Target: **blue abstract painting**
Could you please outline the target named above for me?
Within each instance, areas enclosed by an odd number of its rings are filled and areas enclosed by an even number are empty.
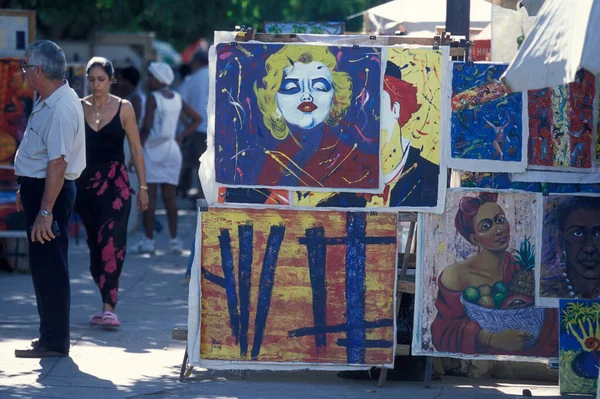
[[[379,48],[306,45],[256,44],[217,45],[215,115],[215,160],[216,182],[235,187],[328,188],[360,191],[380,189],[380,172],[379,149],[380,126],[381,52]]]
[[[492,165],[498,166],[501,161],[503,170],[511,172],[525,170],[526,160],[523,153],[527,149],[523,139],[523,93],[510,93],[499,80],[507,65],[484,63],[467,64],[458,62],[453,64],[450,134],[450,167],[474,171],[492,171],[488,168]]]
[[[533,192],[552,193],[600,193],[600,184],[575,184],[553,183],[527,182],[512,181],[512,174],[508,173],[482,172],[460,172],[460,187],[469,188],[484,188],[508,190],[509,189]]]

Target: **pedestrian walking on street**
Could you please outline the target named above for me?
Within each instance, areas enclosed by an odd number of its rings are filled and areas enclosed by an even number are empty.
[[[120,322],[114,310],[116,306],[119,286],[119,281],[127,250],[127,231],[132,199],[134,191],[130,184],[125,162],[124,145],[125,137],[128,142],[139,183],[137,198],[137,207],[142,211],[148,207],[148,197],[143,156],[134,108],[129,101],[110,94],[109,89],[114,79],[114,68],[110,61],[102,57],[94,57],[87,64],[86,73],[91,95],[82,99],[85,118],[86,151],[87,167],[77,181],[77,195],[76,208],[86,229],[88,246],[90,253],[90,272],[100,291],[102,302],[102,310],[91,317],[90,324],[111,328],[120,327]]]
[[[163,62],[153,62],[148,66],[149,76],[149,86],[151,93],[147,100],[143,127],[141,133],[147,176],[149,200],[149,206],[143,216],[145,235],[133,248],[140,253],[151,253],[155,251],[154,231],[158,186],[160,185],[163,202],[166,208],[170,236],[169,251],[178,253],[183,250],[183,242],[177,235],[177,214],[176,191],[182,166],[182,154],[176,136],[177,123],[181,116],[185,125],[180,139],[184,138],[196,131],[202,119],[199,114],[185,102],[181,98],[179,94],[168,87],[174,81],[174,73],[171,67]]]
[[[197,130],[185,138],[182,145],[183,159],[182,170],[178,189],[181,195],[185,198],[192,187],[193,180],[198,184],[198,193],[197,198],[203,199],[204,195],[201,184],[198,177],[198,169],[200,165],[200,158],[207,148],[207,113],[209,77],[208,64],[208,55],[206,51],[200,50],[195,53],[191,64],[192,74],[188,76],[180,86],[179,91],[183,101],[190,105],[203,119]]]
[[[133,66],[129,66],[124,68],[116,73],[117,79],[118,93],[114,93],[114,94],[130,101],[133,107],[138,125],[138,127],[142,125],[145,108],[146,96],[139,86],[140,76],[138,69]]]
[[[35,42],[28,47],[22,68],[26,81],[39,94],[15,158],[15,170],[20,186],[16,199],[17,211],[24,211],[29,231],[29,260],[40,320],[40,337],[27,349],[15,350],[15,356],[31,358],[68,356],[70,343],[70,288],[68,262],[68,221],[76,199],[75,182],[85,167],[85,131],[83,111],[78,96],[64,79],[66,62],[63,50],[52,41],[43,40]]]
[[[111,92],[121,98],[129,100],[135,112],[138,129],[142,126],[146,100],[146,96],[139,86],[140,78],[140,74],[137,68],[133,66],[129,66],[115,72],[115,90],[111,90]],[[129,173],[130,183],[131,187],[139,187],[139,181],[137,178],[137,173],[130,173],[135,171],[134,165],[129,144],[126,139],[124,144],[125,160],[125,164]],[[133,209],[130,213],[128,225],[128,233],[140,231],[141,211]],[[135,192],[132,197],[132,203],[137,203],[137,195]]]

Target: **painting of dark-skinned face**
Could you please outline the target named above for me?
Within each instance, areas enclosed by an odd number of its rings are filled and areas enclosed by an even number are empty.
[[[600,196],[580,195],[554,195],[545,198],[541,249],[542,253],[539,277],[539,294],[541,302],[549,306],[555,306],[557,298],[568,299],[598,299],[600,295]]]

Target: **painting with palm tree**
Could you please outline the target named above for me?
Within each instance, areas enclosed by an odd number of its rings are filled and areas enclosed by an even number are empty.
[[[561,394],[565,393],[584,394],[596,394],[600,363],[600,302],[590,300],[560,300],[560,306],[559,369],[560,390]]]

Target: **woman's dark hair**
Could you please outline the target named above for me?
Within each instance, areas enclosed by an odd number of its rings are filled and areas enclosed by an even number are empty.
[[[89,74],[90,70],[94,67],[98,66],[102,68],[110,79],[114,76],[114,68],[111,62],[107,59],[103,57],[94,57],[90,59],[86,67],[86,74]]]
[[[124,80],[128,82],[133,86],[136,87],[138,84],[140,80],[140,73],[137,68],[133,66],[129,66],[127,67],[122,69],[120,73],[121,80]]]
[[[209,60],[207,52],[202,50],[197,50],[194,54],[191,63],[197,62],[198,63],[202,66],[208,65]]]
[[[566,221],[570,214],[578,210],[595,210],[600,212],[600,197],[582,196],[574,196],[562,201],[557,219],[559,231],[564,232],[566,227]]]
[[[179,70],[178,70],[181,80],[185,79],[185,77],[191,73],[191,68],[189,64],[182,64],[179,68]]]

